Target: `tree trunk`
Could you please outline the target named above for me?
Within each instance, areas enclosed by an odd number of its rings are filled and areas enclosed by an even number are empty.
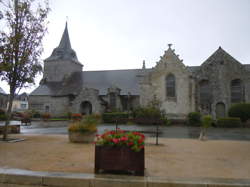
[[[206,140],[206,131],[207,129],[203,127],[202,126],[199,138],[199,140],[204,141]]]
[[[3,134],[3,140],[6,141],[8,137],[8,127],[10,122],[11,116],[11,111],[13,102],[14,96],[15,91],[11,90],[8,100],[8,105],[7,114],[7,118],[6,120],[4,129]]]

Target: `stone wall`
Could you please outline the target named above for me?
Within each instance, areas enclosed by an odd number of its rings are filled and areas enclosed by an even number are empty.
[[[29,109],[32,110],[39,111],[37,112],[43,113],[48,112],[54,116],[63,116],[67,114],[70,110],[69,109],[69,101],[68,97],[60,97],[42,96],[32,96],[32,94],[29,98]],[[49,109],[49,110],[46,111],[46,105]]]
[[[91,88],[83,88],[81,92],[79,94],[72,102],[71,106],[71,111],[74,113],[80,113],[81,105],[82,103],[87,101],[87,102],[91,103],[92,107],[92,113],[101,113],[103,112],[103,108],[102,107],[99,98],[99,91],[95,89]]]
[[[208,81],[211,94],[210,111],[203,111],[212,114],[213,118],[218,117],[216,114],[216,106],[220,103],[225,105],[225,116],[229,108],[233,103],[231,103],[231,81],[236,79],[240,79],[242,81],[244,89],[243,91],[244,97],[242,102],[249,102],[250,81],[250,72],[246,71],[243,65],[236,60],[224,51],[224,50],[220,48],[202,64],[199,71],[196,74],[196,94],[198,109],[203,110],[200,101],[200,96],[199,83],[204,80]]]

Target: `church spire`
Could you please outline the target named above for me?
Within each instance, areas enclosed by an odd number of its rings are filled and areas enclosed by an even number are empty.
[[[77,56],[75,52],[71,47],[71,45],[68,30],[67,25],[67,21],[65,27],[65,28],[60,42],[58,47],[54,49],[52,53],[45,61],[60,61],[67,60],[75,62],[82,65],[79,61],[78,62]]]
[[[68,32],[67,23],[67,21],[65,27],[63,34],[59,45],[58,48],[69,49],[71,49],[71,45]]]

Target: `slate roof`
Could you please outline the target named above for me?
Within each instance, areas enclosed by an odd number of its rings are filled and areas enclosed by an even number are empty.
[[[192,73],[196,73],[198,70],[199,72],[200,66],[187,66],[187,69]]]
[[[6,93],[0,86],[0,94],[6,94]]]
[[[109,87],[117,87],[121,89],[121,95],[127,95],[129,91],[131,95],[139,95],[139,80],[138,76],[142,75],[144,73],[151,71],[151,69],[130,69],[128,70],[116,70],[94,71],[86,71],[73,73],[71,77],[66,80],[62,82],[49,82],[42,84],[29,95],[40,95],[63,96],[71,94],[77,95],[83,87],[92,88],[99,90],[99,95],[106,95]]]
[[[58,47],[54,49],[50,57],[44,60],[47,61],[51,61],[62,60],[66,60],[73,61],[74,62],[82,65],[78,60],[76,53],[71,47],[71,44],[68,32],[67,23],[66,24],[65,29],[62,36],[61,40]]]

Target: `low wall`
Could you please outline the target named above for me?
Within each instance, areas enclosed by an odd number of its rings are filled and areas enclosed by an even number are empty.
[[[164,187],[228,187],[250,187],[250,179],[210,179],[206,178],[202,179],[179,179],[160,177],[136,177],[132,176],[112,175],[100,175],[90,174],[70,173],[48,172],[35,172],[26,170],[12,169],[0,169],[0,187],[65,187]]]

